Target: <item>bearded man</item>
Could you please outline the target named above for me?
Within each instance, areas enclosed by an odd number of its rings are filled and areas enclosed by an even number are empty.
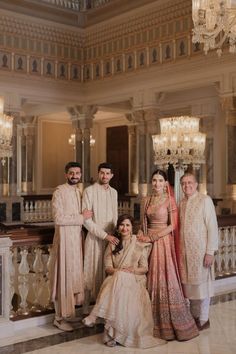
[[[77,185],[81,177],[81,165],[77,162],[69,162],[65,167],[65,173],[66,183],[57,187],[53,195],[52,202],[52,209],[55,226],[55,231],[52,248],[51,285],[51,296],[54,303],[55,311],[55,316],[54,325],[64,331],[72,331],[73,327],[67,322],[75,317],[75,305],[82,305],[84,298],[83,256],[82,251],[82,241],[81,228],[84,221],[92,217],[92,211],[85,209],[81,212],[81,195]]]

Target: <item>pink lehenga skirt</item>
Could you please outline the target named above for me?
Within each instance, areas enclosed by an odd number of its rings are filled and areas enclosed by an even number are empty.
[[[199,334],[198,330],[189,308],[183,294],[178,270],[173,236],[170,234],[161,238],[154,242],[151,254],[149,260],[149,270],[147,278],[148,282],[148,291],[151,299],[154,322],[154,336],[160,338],[167,340],[172,340],[176,339],[180,341],[188,340],[195,337]],[[153,236],[155,231],[154,229],[149,229]]]

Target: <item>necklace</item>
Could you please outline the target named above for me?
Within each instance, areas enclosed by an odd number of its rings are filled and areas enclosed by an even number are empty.
[[[162,204],[166,199],[166,193],[162,193],[161,195],[152,195],[151,197],[150,204],[151,206],[155,205],[154,206]]]

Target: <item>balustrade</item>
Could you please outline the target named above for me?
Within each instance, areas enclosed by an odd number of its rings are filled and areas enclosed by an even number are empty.
[[[50,300],[50,284],[51,254],[51,247],[53,239],[54,230],[53,226],[36,227],[28,225],[24,227],[22,224],[22,228],[16,229],[10,229],[3,234],[9,235],[13,243],[10,254],[9,286],[10,308],[10,318],[14,320],[31,316],[37,313],[43,315],[54,308]],[[222,216],[218,217],[219,229],[219,248],[215,258],[215,271],[217,279],[227,276],[231,276],[236,275],[236,217],[231,215],[230,217]],[[132,214],[133,210],[129,201],[119,201],[119,213],[127,213]],[[36,208],[37,214],[39,217],[39,209]],[[42,220],[41,215],[39,220]],[[33,208],[32,214],[35,209]]]
[[[24,200],[24,206],[23,221],[30,224],[35,223],[52,222],[53,220],[52,216],[51,201],[51,196],[26,196]],[[129,202],[131,201],[119,201],[118,204],[118,214],[120,215],[126,213],[131,214],[129,215],[134,215],[133,207],[132,203]]]
[[[48,222],[52,221],[52,219],[51,200],[47,199],[43,200],[31,199],[33,200],[25,200],[24,203],[24,212],[23,221],[26,223],[44,222]]]

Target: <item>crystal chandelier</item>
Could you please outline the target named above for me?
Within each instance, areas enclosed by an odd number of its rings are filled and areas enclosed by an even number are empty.
[[[217,54],[220,56],[222,52],[222,47],[225,42],[228,42],[229,46],[229,53],[236,53],[236,0],[192,0],[192,15],[194,26],[193,31],[193,35],[192,39],[193,43],[199,42],[204,44],[204,51],[206,55],[210,49],[217,49]]]
[[[173,165],[175,169],[186,169],[189,164],[192,164],[193,168],[197,169],[201,164],[205,162],[204,152],[205,148],[206,135],[199,132],[199,118],[186,116],[182,116],[178,117],[173,117],[160,119],[161,134],[151,136],[153,137],[154,158],[154,163],[161,168],[167,169],[169,164]]]
[[[71,145],[75,146],[75,134],[71,134],[69,140],[68,138],[68,143]],[[95,144],[95,140],[92,136],[91,134],[90,137],[90,145],[92,148]]]
[[[4,165],[6,160],[4,159],[12,157],[13,150],[12,149],[12,142],[13,122],[13,117],[10,116],[3,113],[3,109],[2,107],[2,112],[0,112],[0,158],[2,165]]]

